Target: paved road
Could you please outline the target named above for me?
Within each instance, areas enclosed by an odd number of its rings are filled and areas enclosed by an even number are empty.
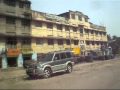
[[[120,60],[112,60],[110,61],[106,61],[90,63],[76,65],[74,68],[74,70],[71,74],[67,74],[61,73],[61,75],[55,75],[52,77],[48,79],[29,80],[28,80],[24,77],[23,79],[23,77],[15,79],[5,80],[0,82],[0,89],[120,89]]]

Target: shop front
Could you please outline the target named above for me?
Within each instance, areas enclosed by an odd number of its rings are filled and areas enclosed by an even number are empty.
[[[22,48],[21,51],[23,55],[23,62],[24,64],[27,60],[28,61],[32,59],[32,54],[33,52],[31,48]]]
[[[19,62],[18,64],[18,58],[21,52],[20,49],[8,49],[7,52],[7,67],[18,67]]]

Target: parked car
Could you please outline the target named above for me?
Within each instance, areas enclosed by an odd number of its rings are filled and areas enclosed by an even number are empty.
[[[25,69],[30,65],[33,65],[37,63],[37,61],[31,60],[27,60],[25,61],[24,61],[23,65]]]
[[[74,62],[74,57],[72,56],[72,52],[70,51],[58,51],[56,52],[51,52],[45,55],[45,57],[37,63],[33,65],[34,64],[31,64],[27,67],[26,72],[29,77],[34,77],[38,76],[36,77],[43,76],[45,78],[49,78],[53,73],[62,72],[64,72],[71,73],[73,68]]]
[[[41,61],[42,59],[43,58],[44,58],[46,54],[42,53],[38,53],[37,56],[37,61],[31,59],[29,60],[25,60],[23,64],[24,68],[28,68],[26,67],[30,65],[30,64],[34,64]]]
[[[113,56],[112,52],[109,51],[109,49],[106,49],[105,52],[101,51],[102,50],[92,51],[92,50],[88,52],[88,55],[86,57],[86,61],[100,60],[106,60],[113,59],[114,58],[114,54]]]

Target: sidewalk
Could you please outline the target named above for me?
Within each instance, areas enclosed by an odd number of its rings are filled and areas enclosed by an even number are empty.
[[[0,70],[0,81],[10,79],[16,79],[17,78],[26,76],[25,70],[22,68],[9,68],[11,69],[4,70]]]

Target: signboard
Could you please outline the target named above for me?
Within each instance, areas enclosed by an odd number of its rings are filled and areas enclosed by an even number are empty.
[[[73,53],[76,55],[80,55],[81,53],[81,52],[80,48],[73,48]]]
[[[10,57],[16,57],[21,53],[20,49],[8,49],[7,52],[7,56]]]
[[[21,51],[23,54],[31,54],[33,52],[31,48],[22,48]]]

